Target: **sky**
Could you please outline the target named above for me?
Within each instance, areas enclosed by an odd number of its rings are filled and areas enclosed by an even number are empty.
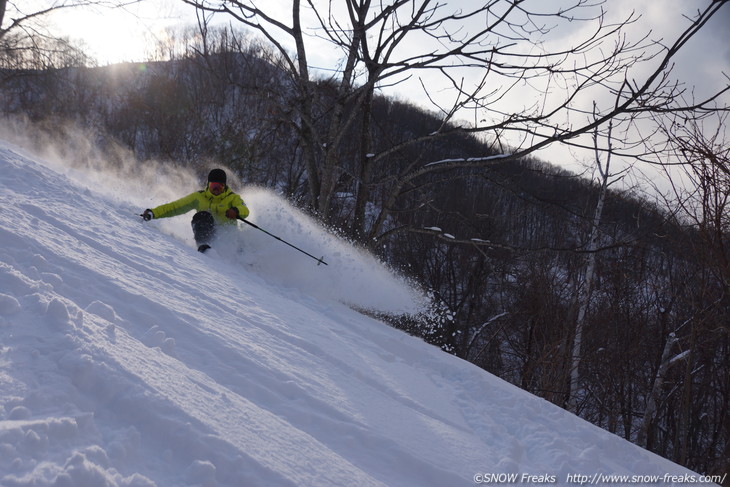
[[[4,125],[0,140],[0,485],[7,487],[343,487],[463,487],[479,485],[615,485],[708,486],[725,482],[727,475],[709,479],[640,448],[423,341],[355,311],[351,305],[392,312],[416,311],[422,307],[420,293],[376,260],[332,235],[271,191],[243,188],[255,222],[294,243],[325,252],[329,266],[320,266],[248,226],[215,242],[205,255],[196,251],[187,216],[143,222],[138,213],[164,196],[151,190],[164,185],[181,192],[198,185],[193,175],[156,168],[123,170],[95,157],[91,166],[78,167],[80,144],[52,148],[27,129],[13,133]],[[33,136],[35,152],[24,143]]]
[[[169,27],[183,25],[195,25],[194,9],[176,0],[143,0],[120,9],[111,10],[99,7],[68,10],[54,17],[53,21],[59,30],[74,38],[82,40],[102,64],[127,61],[141,61],[149,54],[150,44]],[[715,82],[719,79],[719,73],[730,66],[730,9],[724,6],[724,11],[708,25],[703,34],[690,44],[678,68],[681,72],[680,77],[702,86]],[[665,0],[654,2],[636,2],[632,0],[608,0],[603,6],[610,19],[622,18],[634,10],[642,16],[636,32],[652,31],[652,39],[672,39],[683,25],[682,15],[689,15],[698,8],[706,4],[706,0]],[[271,0],[269,3],[280,18],[286,20],[288,12],[282,1]],[[539,0],[542,6],[552,4],[559,5],[572,4],[572,0]],[[448,6],[460,7],[460,2],[467,2],[471,0],[449,0]],[[41,5],[52,2],[38,0]],[[323,64],[329,61],[322,59]]]
[[[144,0],[121,8],[87,7],[64,10],[52,16],[53,28],[74,40],[81,42],[90,55],[101,65],[123,62],[147,61],[154,49],[155,41],[164,38],[166,29],[182,25],[192,25],[195,21],[194,14],[180,2],[173,0]]]

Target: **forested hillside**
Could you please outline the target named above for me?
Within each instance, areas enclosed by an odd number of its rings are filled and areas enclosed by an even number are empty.
[[[196,170],[202,177],[213,164],[227,167],[236,187],[258,186],[271,187],[338,233],[367,248],[402,273],[414,279],[433,296],[432,308],[415,315],[377,316],[558,405],[568,407],[587,420],[700,473],[722,473],[730,467],[730,307],[726,217],[723,204],[701,207],[705,213],[677,212],[678,207],[611,188],[608,174],[602,179],[597,168],[578,176],[546,160],[506,158],[511,148],[500,146],[414,105],[376,93],[369,102],[371,117],[361,117],[359,103],[344,101],[337,113],[339,91],[333,80],[312,80],[312,123],[326,133],[335,116],[350,121],[333,157],[333,181],[313,180],[300,132],[306,128],[296,108],[301,99],[273,53],[224,29],[207,49],[188,50],[165,61],[92,68],[77,66],[38,70],[2,70],[0,101],[6,137],[28,136],[76,158],[80,169],[105,160],[127,170],[141,170],[149,160]],[[333,185],[326,205],[312,203],[313,186]],[[707,197],[728,198],[728,190],[720,184],[715,189],[704,186]],[[319,140],[323,147],[335,141]]]

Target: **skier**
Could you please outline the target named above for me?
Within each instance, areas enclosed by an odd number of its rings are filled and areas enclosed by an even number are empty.
[[[249,210],[240,196],[232,191],[227,185],[227,175],[223,169],[214,169],[209,172],[207,187],[203,190],[197,191],[175,201],[151,209],[147,209],[140,215],[146,221],[153,219],[171,217],[183,214],[193,210],[197,210],[191,221],[192,228],[198,251],[204,252],[210,248],[210,244],[215,236],[217,225],[235,225],[238,217],[244,218],[249,215]]]

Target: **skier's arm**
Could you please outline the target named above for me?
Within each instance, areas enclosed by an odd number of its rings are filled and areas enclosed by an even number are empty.
[[[180,215],[197,208],[199,203],[199,192],[194,192],[184,197],[169,203],[151,209],[154,218],[165,218]]]
[[[235,194],[231,202],[231,208],[235,208],[238,212],[238,217],[242,218],[246,218],[250,213],[248,208],[239,195]]]

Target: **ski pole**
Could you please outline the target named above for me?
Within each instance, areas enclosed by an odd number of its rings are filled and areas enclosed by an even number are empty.
[[[275,235],[265,230],[253,223],[239,216],[238,219],[251,226],[276,239],[289,246],[310,257],[317,261],[318,267],[320,264],[329,265],[322,259],[325,257],[317,258],[311,254],[297,247]]]

